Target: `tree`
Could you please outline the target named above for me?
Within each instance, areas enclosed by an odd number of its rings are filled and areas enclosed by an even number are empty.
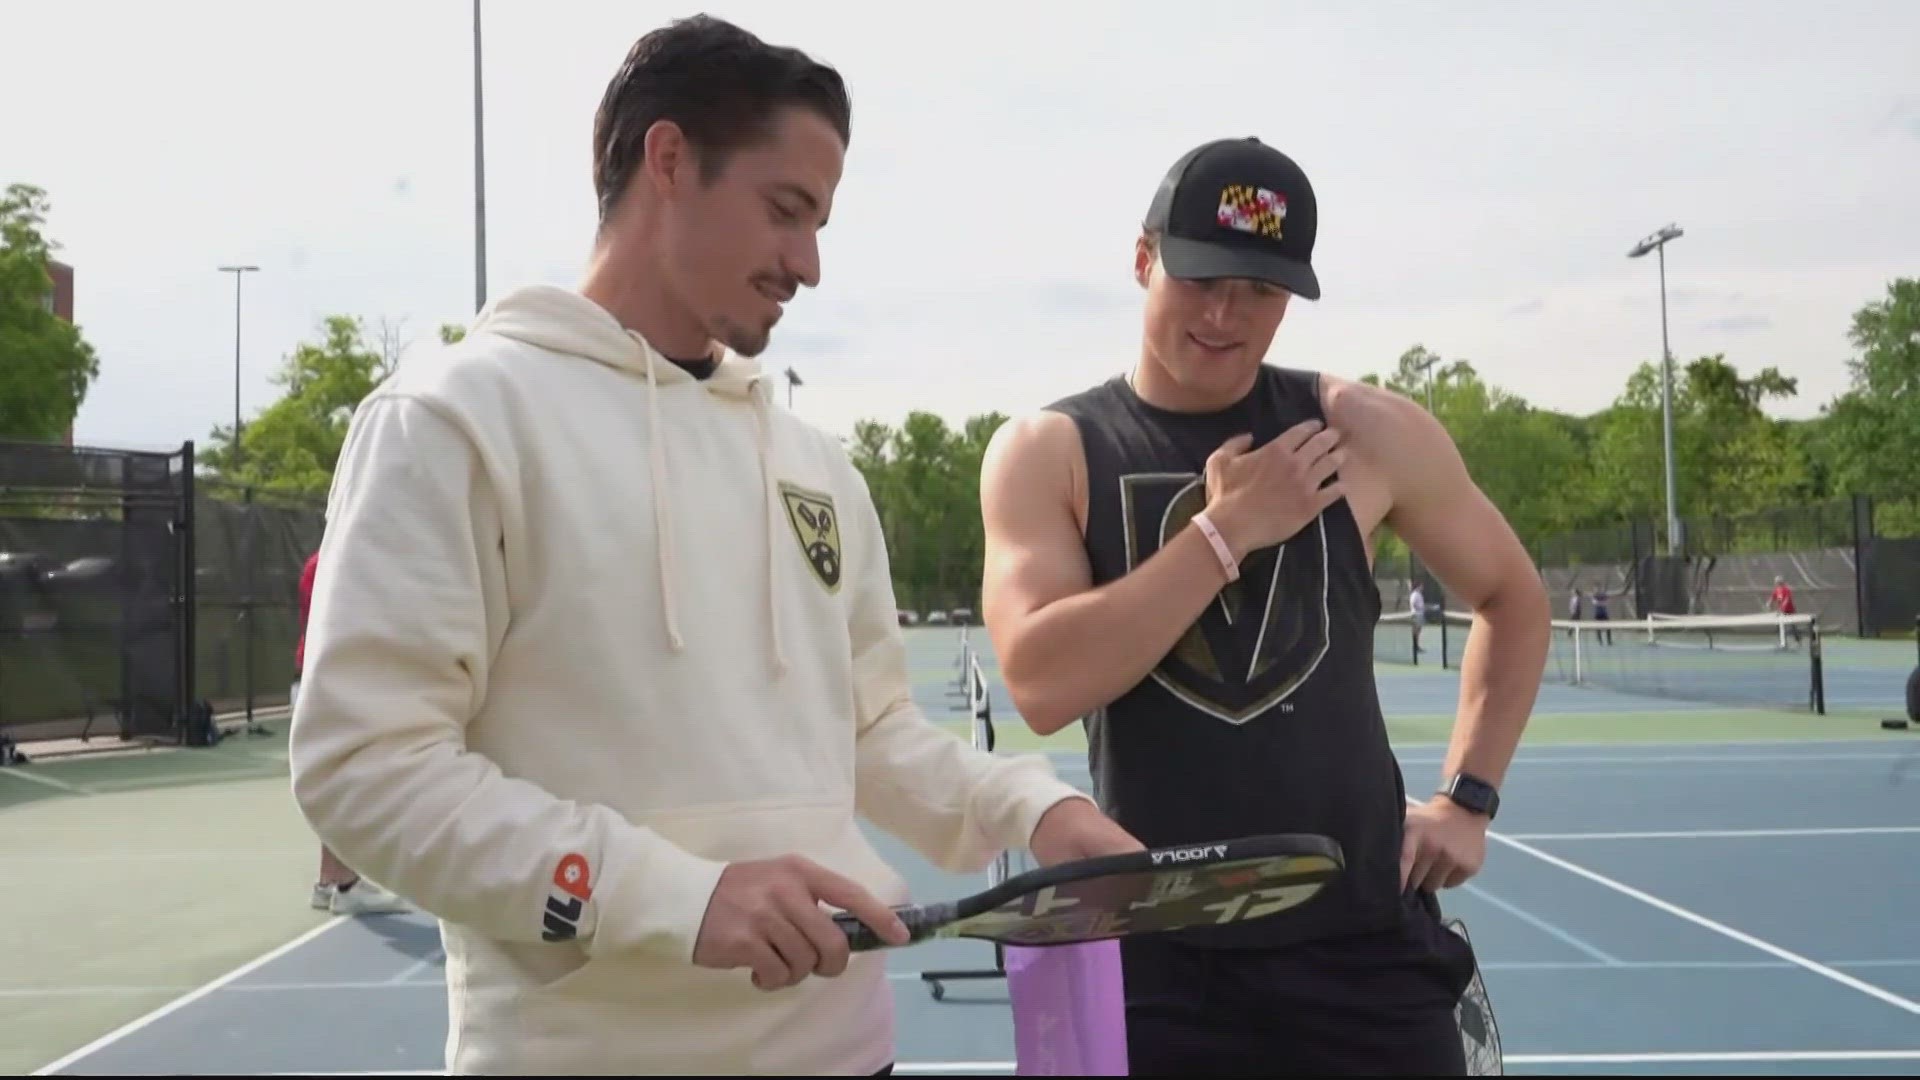
[[[1802,444],[1786,424],[1767,417],[1760,406],[1768,400],[1793,397],[1798,382],[1769,367],[1746,379],[1720,353],[1688,362],[1672,390],[1676,497],[1682,518],[1729,517],[1805,499],[1813,487]],[[1665,521],[1665,468],[1658,365],[1645,362],[1634,372],[1617,403],[1598,419],[1594,459],[1594,509],[1607,520]]]
[[[1384,379],[1370,375],[1364,381],[1390,389],[1425,405],[1447,429],[1474,481],[1523,537],[1545,535],[1573,525],[1588,486],[1586,461],[1573,418],[1535,408],[1519,397],[1484,381],[1468,360],[1445,362],[1425,347],[1418,344],[1401,355],[1393,373]],[[1381,555],[1398,556],[1403,547],[1391,536],[1380,540]]]
[[[936,414],[914,410],[897,429],[871,419],[858,422],[848,446],[849,457],[865,478],[886,535],[896,595],[902,606],[914,610],[946,609],[977,604],[984,561],[984,538],[979,509],[979,473],[986,446],[1007,417],[997,412],[971,417],[957,431]]]
[[[98,358],[77,327],[54,314],[46,303],[53,284],[48,265],[57,246],[45,238],[44,225],[49,205],[43,190],[26,184],[12,184],[0,198],[0,438],[28,441],[55,441],[64,437],[98,374]]]
[[[299,344],[273,379],[286,392],[243,428],[237,465],[234,458],[231,428],[216,428],[200,458],[206,473],[228,483],[294,495],[325,497],[355,408],[393,369],[403,345],[397,326],[382,322],[373,341],[359,318],[336,314],[323,320],[321,341]]]
[[[1889,283],[1883,298],[1856,311],[1848,337],[1857,353],[1847,361],[1851,387],[1823,409],[1820,447],[1831,471],[1831,481],[1838,490],[1873,495],[1885,501],[1881,526],[1920,536],[1920,279],[1902,278]]]

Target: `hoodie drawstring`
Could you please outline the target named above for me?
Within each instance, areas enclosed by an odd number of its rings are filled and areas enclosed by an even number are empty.
[[[665,622],[671,648],[676,654],[684,650],[684,640],[680,632],[673,589],[674,554],[664,442],[661,431],[653,350],[644,346],[648,395],[650,450],[649,454],[657,536],[658,564]]]
[[[779,620],[776,552],[779,541],[778,520],[785,513],[779,499],[773,475],[765,383],[761,381],[751,391],[758,440],[760,464],[763,481],[763,510],[767,523],[767,582],[768,620],[776,679],[784,677],[787,671]]]
[[[675,654],[684,651],[684,639],[680,630],[673,586],[675,559],[666,451],[661,427],[654,350],[641,341],[642,350],[645,355],[650,446],[649,458],[654,502],[660,582],[664,617],[670,645]],[[755,418],[757,447],[763,488],[762,511],[766,523],[767,617],[776,679],[784,677],[788,670],[779,620],[776,555],[782,511],[774,478],[766,383],[756,379],[748,389]]]

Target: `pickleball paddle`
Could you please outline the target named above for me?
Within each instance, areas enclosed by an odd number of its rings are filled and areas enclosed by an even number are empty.
[[[933,939],[969,938],[1017,946],[1049,946],[1241,922],[1277,915],[1306,903],[1345,870],[1343,852],[1335,840],[1318,835],[1276,834],[1162,848],[1075,861],[1030,871],[958,900],[901,906],[893,909],[910,931],[909,945]],[[891,947],[852,914],[834,915],[856,952]]]

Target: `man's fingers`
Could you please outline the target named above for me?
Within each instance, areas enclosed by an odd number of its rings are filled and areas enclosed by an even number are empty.
[[[1297,424],[1283,432],[1271,445],[1278,446],[1281,453],[1291,453],[1299,449],[1312,438],[1321,432],[1325,427],[1324,423],[1317,419],[1310,419]]]
[[[1346,489],[1344,480],[1339,480],[1319,489],[1316,494],[1316,505],[1317,511],[1323,511],[1346,496]]]
[[[764,940],[757,940],[748,947],[747,964],[752,970],[752,981],[756,988],[768,991],[776,990],[787,985],[790,979],[790,971],[772,946]]]
[[[1227,439],[1209,455],[1209,463],[1223,466],[1246,453],[1252,442],[1252,434],[1244,433]]]
[[[1307,477],[1309,481],[1316,489],[1342,468],[1347,460],[1347,451],[1342,447],[1318,459],[1309,466]]]
[[[786,967],[786,981],[782,986],[791,985],[803,980],[816,969],[819,963],[819,954],[807,935],[796,926],[790,914],[781,909],[768,915],[764,924],[764,936]]]
[[[1242,433],[1233,436],[1222,443],[1216,452],[1223,452],[1236,455],[1244,452],[1251,446],[1253,437],[1251,433]]]
[[[846,935],[834,922],[830,913],[823,909],[817,901],[806,899],[794,902],[788,915],[797,933],[804,935],[813,954],[810,970],[825,977],[836,977],[844,973],[850,954],[849,942]]]
[[[1299,456],[1311,462],[1324,458],[1339,447],[1342,437],[1337,429],[1328,428],[1316,434],[1299,448]]]
[[[904,945],[910,936],[905,926],[891,909],[858,884],[819,865],[803,860],[800,864],[801,872],[813,896],[850,913],[873,930],[888,944]]]
[[[1406,892],[1412,882],[1412,875],[1419,841],[1417,833],[1409,829],[1404,838],[1400,862],[1401,892]]]

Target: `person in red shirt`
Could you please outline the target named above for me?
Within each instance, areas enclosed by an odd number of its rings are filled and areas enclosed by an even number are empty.
[[[410,910],[409,904],[373,883],[362,881],[358,873],[340,861],[334,853],[322,844],[319,876],[312,889],[311,904],[315,909],[338,915],[354,915],[404,912]],[[289,713],[297,709],[305,655],[305,640],[319,555],[316,550],[305,562],[299,582],[298,631],[295,648],[294,679],[290,688]]]
[[[1796,613],[1792,589],[1786,582],[1783,576],[1776,576],[1774,589],[1770,599],[1772,609],[1783,615],[1792,615]],[[1787,627],[1793,640],[1798,643],[1800,639],[1798,624]]]

